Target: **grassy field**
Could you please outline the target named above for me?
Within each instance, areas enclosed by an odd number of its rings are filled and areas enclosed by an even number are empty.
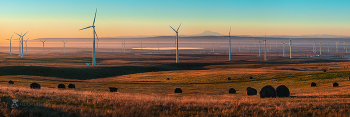
[[[250,61],[236,60],[232,62],[207,61],[211,58],[205,58],[206,62],[198,62],[190,59],[186,62],[180,64],[137,61],[133,58],[128,61],[125,56],[120,64],[113,64],[107,65],[108,61],[117,61],[121,58],[114,59],[110,58],[98,59],[105,65],[92,66],[80,65],[88,60],[82,56],[77,58],[49,56],[45,63],[36,62],[44,59],[32,57],[24,58],[13,57],[0,65],[0,96],[1,100],[0,107],[0,116],[100,116],[350,116],[348,108],[350,107],[350,83],[347,79],[350,75],[349,62],[342,60],[326,61],[322,59],[298,59],[288,60],[284,58],[276,58],[277,62]],[[291,97],[281,98],[260,98],[259,95],[246,96],[246,88],[251,87],[259,90],[266,85],[276,87],[280,85],[286,85],[291,93]],[[61,84],[67,85],[71,83],[76,84],[76,89],[58,89],[56,85]],[[42,89],[29,89],[29,83],[36,82],[41,85]],[[12,99],[18,99],[19,106],[11,109]],[[118,92],[109,92],[108,87],[118,87]],[[184,93],[178,94],[174,93],[174,88],[181,88]],[[231,88],[237,89],[237,94],[231,94],[227,92]],[[338,82],[340,87],[332,87],[332,82]],[[317,87],[310,87],[311,82],[317,83]],[[14,80],[15,84],[8,84],[9,80]]]

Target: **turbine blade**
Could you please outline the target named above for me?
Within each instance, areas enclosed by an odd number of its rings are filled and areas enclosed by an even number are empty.
[[[96,7],[95,17],[94,18],[93,25],[91,26],[94,26],[95,21],[96,17],[97,9]]]
[[[10,39],[11,40],[13,36],[13,34]]]
[[[174,28],[170,26],[175,32],[177,32]]]
[[[87,29],[92,27],[94,26],[90,26],[86,27],[78,30],[82,30]]]
[[[22,34],[22,38],[25,34],[26,36],[26,33],[29,31],[27,31],[23,36]]]
[[[181,25],[181,22],[177,30],[177,33]]]
[[[18,36],[22,36],[16,33],[14,34],[17,34]]]

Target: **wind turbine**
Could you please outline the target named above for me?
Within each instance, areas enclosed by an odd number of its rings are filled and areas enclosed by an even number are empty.
[[[277,48],[277,41],[276,43],[276,50]]]
[[[10,39],[5,39],[8,40],[10,41],[10,55],[12,55],[11,52],[11,42],[13,35],[12,35]]]
[[[315,52],[314,43],[313,44],[313,52]]]
[[[64,54],[65,52],[65,44],[66,42],[62,40],[64,45]]]
[[[336,51],[338,54],[338,47],[337,49],[338,45],[338,42],[336,42]]]
[[[329,51],[329,42],[328,44],[328,53]]]
[[[320,44],[320,55],[322,55],[321,50],[321,41]]]
[[[95,29],[95,25],[94,25],[96,17],[97,9],[96,10],[94,20],[92,26],[89,26],[85,28],[79,29],[82,30],[87,29],[92,27],[93,29],[93,55],[92,60],[93,58],[92,63],[94,65],[96,65],[95,50],[95,36],[96,34]]]
[[[285,42],[283,42],[283,57],[285,57]]]
[[[213,43],[213,51],[211,52],[215,52],[214,47],[214,41]]]
[[[20,42],[22,46],[22,52],[20,49],[20,54],[22,58],[23,56],[23,38],[26,34],[28,31],[24,34],[22,35],[17,34],[18,33],[16,33],[19,37],[20,36]]]
[[[290,58],[292,58],[292,45],[291,38],[289,43],[290,49]]]
[[[266,32],[265,34],[264,42],[265,46],[265,56],[264,60],[267,61],[268,59],[267,60],[266,49],[267,51],[266,44]]]
[[[25,39],[26,51],[26,56],[27,54],[27,42],[29,38],[26,40]]]
[[[229,43],[229,61],[231,61],[231,41],[230,36],[231,28],[230,26],[229,37],[228,35]],[[214,51],[214,42],[213,44],[213,53]]]
[[[346,46],[346,54],[347,52],[347,44]]]
[[[343,44],[344,46],[344,50],[345,48],[345,42]]]
[[[176,30],[170,26],[176,33],[176,63],[179,63],[179,59],[178,48],[178,31],[181,25],[182,24],[180,24],[177,30]]]
[[[44,48],[44,44],[46,40],[44,41],[39,40],[42,42],[43,42],[43,55],[45,53]]]
[[[261,42],[259,40],[259,58],[261,55]]]
[[[318,52],[317,51],[316,47],[316,43],[314,43],[314,53]]]
[[[240,47],[240,42],[239,45],[239,52],[241,52]]]
[[[142,49],[142,41],[140,42],[141,44],[141,51]]]
[[[158,51],[159,49],[159,42],[157,42],[158,46]]]

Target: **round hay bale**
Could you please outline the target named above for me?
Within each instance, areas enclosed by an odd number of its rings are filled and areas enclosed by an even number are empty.
[[[40,89],[41,88],[40,84],[33,82],[35,83],[30,84],[30,88],[35,89]]]
[[[58,88],[65,88],[65,85],[64,84],[60,84],[59,83]]]
[[[257,90],[253,88],[249,88],[248,90],[247,88],[247,95],[257,95]]]
[[[260,94],[260,98],[271,97],[276,97],[276,92],[274,88],[274,87],[271,86],[271,85],[267,85],[263,87],[259,93]]]
[[[281,85],[276,88],[277,97],[289,97],[290,96],[290,92],[288,88],[284,85]]]
[[[333,87],[338,87],[340,85],[336,82],[334,82],[333,85]]]
[[[14,84],[14,81],[11,80],[7,83],[11,84]]]
[[[235,94],[236,92],[237,91],[233,88],[230,88],[229,90],[229,94]]]
[[[180,88],[176,88],[174,91],[174,93],[182,93],[182,90]]]
[[[316,86],[316,83],[312,82],[311,84],[311,88],[312,87]]]
[[[165,80],[170,80],[170,78],[168,78]]]
[[[226,79],[231,80],[231,78],[229,77]]]
[[[251,88],[251,87],[247,87],[246,90],[247,91],[249,91],[247,90]]]
[[[75,85],[74,84],[70,84],[69,83],[68,88],[75,88]]]
[[[252,75],[249,79],[253,79]]]
[[[113,87],[109,87],[111,93],[112,92],[117,92],[118,88]]]

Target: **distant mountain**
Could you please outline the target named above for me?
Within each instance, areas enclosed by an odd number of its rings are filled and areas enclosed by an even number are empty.
[[[203,33],[194,35],[187,35],[190,36],[223,36],[223,35],[217,32],[213,32],[209,30],[205,30]]]

